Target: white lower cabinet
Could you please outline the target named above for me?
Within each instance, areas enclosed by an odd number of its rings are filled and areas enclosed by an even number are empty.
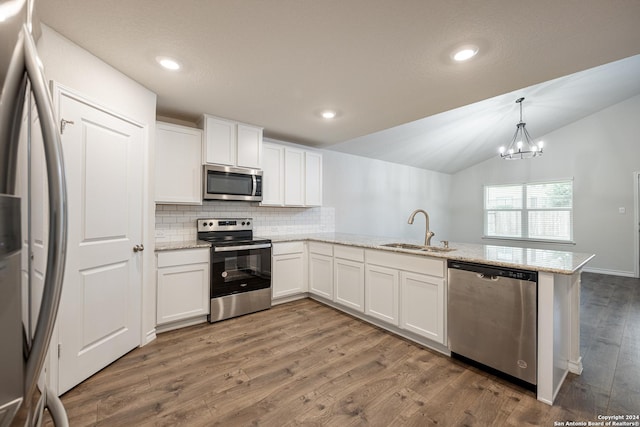
[[[365,273],[365,313],[371,316],[397,326],[399,325],[398,309],[399,303],[399,272],[395,269],[374,265],[367,265]]]
[[[348,246],[336,245],[334,249],[334,302],[344,305],[357,311],[364,312],[365,277],[364,262],[364,250]]]
[[[274,299],[301,294],[307,291],[304,245],[304,242],[283,242],[281,243],[273,243],[272,252],[272,298]]]
[[[334,264],[335,297],[334,301],[341,304],[364,313],[364,263],[341,259],[335,259]]]
[[[441,344],[446,344],[444,323],[446,314],[445,309],[445,283],[444,278],[409,272],[400,272],[401,297],[400,312],[400,327]]]
[[[273,244],[272,284],[274,299],[304,294],[305,292],[332,301],[337,309],[343,307],[365,314],[363,318],[383,321],[375,323],[381,326],[388,325],[390,329],[398,332],[399,328],[438,344],[446,345],[446,261],[440,258],[398,253],[380,250],[367,250],[353,246],[312,241],[307,244],[306,253],[304,242],[285,242]]]
[[[161,325],[209,314],[209,280],[210,248],[205,248],[157,252],[157,324]]]
[[[333,247],[329,244],[310,242],[309,245],[309,292],[316,295],[332,300],[334,296],[333,287]]]

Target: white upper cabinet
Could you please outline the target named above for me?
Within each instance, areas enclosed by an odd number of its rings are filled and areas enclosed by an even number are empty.
[[[262,161],[263,175],[263,196],[262,205],[284,206],[284,147],[282,146],[265,142],[263,145],[263,157]]]
[[[316,152],[305,151],[305,206],[322,206],[322,155]]]
[[[305,197],[304,152],[303,150],[285,147],[285,205],[292,206],[304,206]]]
[[[216,164],[261,169],[262,141],[262,128],[204,114],[201,125],[204,130],[203,156],[202,161],[206,164]]]
[[[202,131],[198,129],[161,122],[157,122],[156,127],[155,174],[155,203],[186,204],[202,205],[202,199]]]
[[[251,126],[243,124],[237,124],[237,166],[260,169],[261,167],[262,144],[263,136],[263,129],[259,127]]]
[[[221,164],[236,166],[236,124],[237,123],[205,115],[203,119],[203,125],[205,141],[203,148],[203,163]]]
[[[322,154],[316,152],[265,141],[263,145],[263,157],[262,161],[263,177],[263,200],[260,205],[267,206],[286,206],[309,207],[322,205]]]

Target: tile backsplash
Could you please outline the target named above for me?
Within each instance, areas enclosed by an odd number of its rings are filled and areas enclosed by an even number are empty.
[[[200,218],[214,218],[218,217],[239,218],[253,218],[254,228],[254,235],[267,237],[276,235],[289,234],[329,232],[335,232],[335,209],[331,207],[297,208],[263,207],[250,202],[231,202],[205,201],[202,206],[193,206],[160,204],[156,205],[155,220],[155,242],[176,242],[196,239],[196,220]]]

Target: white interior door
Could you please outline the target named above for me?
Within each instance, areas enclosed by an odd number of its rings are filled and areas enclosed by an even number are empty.
[[[62,297],[58,317],[60,350],[58,393],[62,393],[84,380],[140,344],[142,268],[142,255],[132,249],[142,243],[143,128],[63,91],[59,96],[59,117],[66,122],[62,136],[68,195],[68,250]]]

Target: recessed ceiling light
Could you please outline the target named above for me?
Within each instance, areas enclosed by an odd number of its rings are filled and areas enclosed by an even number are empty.
[[[322,112],[321,111],[321,116],[326,119],[331,119],[335,118],[337,114],[335,111],[330,110],[326,110]]]
[[[166,69],[174,71],[180,69],[181,67],[179,63],[175,60],[171,58],[165,57],[156,57],[156,61],[163,67]]]
[[[464,46],[458,49],[452,54],[452,58],[456,61],[460,62],[468,60],[475,56],[478,52],[478,47],[470,45],[468,46]]]

